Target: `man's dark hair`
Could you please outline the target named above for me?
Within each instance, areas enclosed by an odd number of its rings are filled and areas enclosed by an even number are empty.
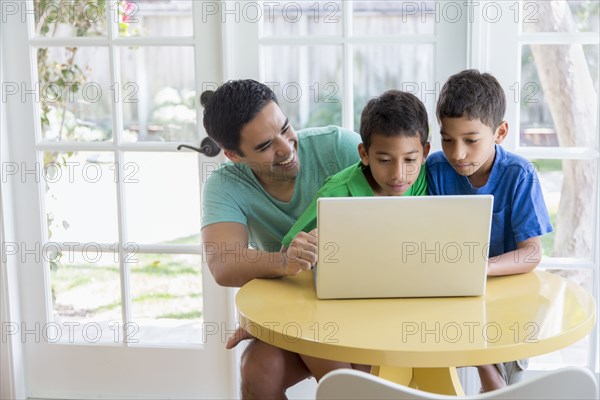
[[[437,105],[436,112],[437,119],[441,122],[442,118],[456,118],[465,117],[469,119],[478,119],[493,130],[497,128],[503,120],[506,108],[505,94],[499,82],[491,75],[487,73],[481,73],[477,70],[473,69],[460,72],[450,77],[442,88]]]
[[[362,111],[360,127],[360,134],[366,150],[368,151],[371,141],[371,135],[376,134],[383,135],[387,137],[395,136],[414,137],[418,136],[422,145],[425,146],[428,139],[429,131],[428,119],[426,109],[422,102],[415,96],[409,93],[396,90],[389,90],[378,97],[370,100]]]
[[[215,91],[207,91],[203,92],[200,99],[204,108],[203,117],[203,123],[209,137],[215,141],[223,149],[234,151],[243,156],[240,147],[240,136],[242,128],[249,122],[266,106],[271,102],[277,103],[276,96],[268,86],[254,80],[252,79],[227,81]]]

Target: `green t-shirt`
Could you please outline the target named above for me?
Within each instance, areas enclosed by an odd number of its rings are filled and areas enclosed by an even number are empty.
[[[363,172],[363,166],[360,161],[356,164],[349,167],[326,180],[323,186],[316,194],[311,203],[286,235],[282,242],[283,246],[288,246],[295,236],[301,231],[308,232],[317,227],[317,200],[322,197],[356,197],[373,196],[374,194]],[[401,196],[423,196],[427,194],[427,183],[425,169],[425,165],[423,165],[416,180],[406,192]]]
[[[240,163],[224,162],[211,174],[203,185],[202,200],[202,227],[221,222],[235,222],[243,224],[248,228],[250,244],[253,248],[269,251],[279,251],[283,237],[310,203],[314,195],[328,177],[359,161],[358,144],[362,141],[357,133],[335,126],[319,128],[311,128],[298,131],[298,155],[300,163],[300,170],[297,177],[293,196],[290,202],[282,202],[269,195],[260,184],[249,167]]]

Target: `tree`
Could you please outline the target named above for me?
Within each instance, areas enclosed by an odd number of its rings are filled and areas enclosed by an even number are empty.
[[[597,141],[597,107],[598,98],[586,60],[582,44],[569,44],[565,45],[530,45],[542,88],[555,124],[559,146],[564,147],[594,148]],[[564,178],[561,191],[561,198],[557,215],[553,256],[589,258],[593,253],[596,165],[596,160],[564,160],[562,164]],[[537,1],[536,23],[523,23],[523,29],[527,32],[577,32],[577,27],[567,1]]]

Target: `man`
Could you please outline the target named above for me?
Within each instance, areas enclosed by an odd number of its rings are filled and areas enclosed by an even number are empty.
[[[217,283],[224,286],[240,287],[254,278],[276,278],[298,274],[313,267],[316,262],[317,244],[315,232],[299,234],[285,252],[279,250],[282,239],[307,206],[326,178],[359,161],[357,150],[360,138],[356,133],[333,126],[295,131],[279,107],[274,93],[265,85],[251,79],[226,82],[214,92],[203,92],[201,100],[204,107],[204,125],[209,137],[219,144],[230,161],[223,164],[208,178],[203,187],[202,208],[202,236],[208,266]],[[253,339],[243,353],[241,366],[242,398],[285,398],[285,389],[312,375],[318,379],[332,369],[344,367],[351,368],[350,364],[319,359],[296,354]],[[241,340],[250,336],[241,329],[227,344],[228,349],[234,347]]]

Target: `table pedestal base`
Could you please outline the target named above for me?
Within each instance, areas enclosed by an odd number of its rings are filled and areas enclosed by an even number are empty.
[[[402,367],[380,366],[373,366],[371,370],[372,374],[394,382],[421,390],[433,393],[449,395],[464,396],[464,392],[455,367],[445,368],[418,368]]]

